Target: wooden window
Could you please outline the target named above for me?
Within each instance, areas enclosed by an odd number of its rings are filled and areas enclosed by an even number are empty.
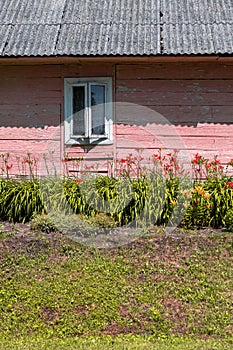
[[[65,100],[65,144],[83,144],[96,143],[107,144],[112,143],[112,78],[90,78],[86,79],[82,78],[65,78],[65,92],[64,96]]]

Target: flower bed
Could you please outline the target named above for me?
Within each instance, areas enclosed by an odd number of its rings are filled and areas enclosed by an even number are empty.
[[[6,220],[16,222],[27,222],[36,214],[58,211],[82,215],[97,221],[100,225],[108,227],[108,222],[113,222],[117,227],[135,222],[141,222],[145,224],[193,227],[222,227],[233,228],[233,178],[228,173],[233,166],[233,158],[224,166],[216,156],[212,161],[196,153],[189,165],[189,169],[185,169],[179,161],[179,153],[176,149],[173,153],[165,154],[161,150],[145,160],[140,149],[133,153],[117,160],[109,167],[113,170],[109,176],[90,175],[90,166],[82,166],[75,176],[69,177],[68,165],[76,160],[66,158],[62,160],[64,167],[64,173],[62,177],[48,175],[40,180],[37,175],[37,160],[29,154],[22,160],[17,159],[19,174],[12,179],[13,163],[9,154],[1,154],[0,203],[0,220]],[[79,164],[84,161],[79,158]]]

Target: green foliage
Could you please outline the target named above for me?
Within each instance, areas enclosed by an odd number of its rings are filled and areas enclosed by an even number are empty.
[[[51,222],[53,227],[55,226],[57,230],[70,237],[76,238],[79,237],[86,237],[90,238],[100,233],[106,234],[106,229],[112,228],[116,226],[114,219],[104,213],[98,213],[94,216],[85,216],[81,214],[69,214],[59,213],[59,215],[54,212],[47,215],[49,222]]]
[[[33,217],[30,222],[30,226],[32,230],[46,232],[46,233],[53,232],[57,230],[54,220],[51,219],[51,217],[44,213],[40,214],[33,215]]]
[[[88,222],[95,227],[106,228],[112,228],[116,226],[116,223],[114,219],[110,216],[104,213],[97,213],[96,215],[88,218]]]
[[[11,180],[6,180],[0,179],[0,219],[15,222],[24,222],[29,221],[33,213],[38,213],[42,212],[44,208],[38,181],[36,180],[21,181]]]
[[[196,182],[192,191],[190,206],[188,207],[184,217],[182,223],[185,227],[205,227],[210,226],[216,228],[224,226],[226,222],[225,218],[228,212],[233,209],[233,189],[227,184],[231,183],[230,179],[224,176],[220,178],[218,177],[212,177],[208,178],[201,182]]]
[[[75,350],[79,349],[86,350],[96,350],[100,349],[109,350],[181,350],[232,350],[232,341],[225,339],[209,339],[205,340],[201,339],[189,339],[188,337],[180,338],[166,338],[161,340],[155,339],[151,336],[143,336],[123,335],[125,336],[111,337],[107,336],[103,337],[84,337],[61,339],[49,339],[37,338],[35,339],[30,337],[4,341],[0,345],[0,350],[29,350],[33,349],[38,350]]]
[[[38,339],[43,338],[46,344],[48,340],[65,339],[80,337],[116,336],[120,334],[131,334],[133,343],[133,336],[142,335],[152,336],[151,341],[184,336],[219,339],[232,337],[232,270],[231,266],[232,256],[232,236],[226,233],[222,235],[207,237],[197,237],[193,235],[177,239],[171,237],[164,243],[164,236],[159,234],[148,239],[136,241],[132,245],[110,250],[98,250],[84,247],[59,235],[39,237],[29,236],[24,240],[14,237],[4,239],[0,262],[0,300],[1,304],[0,323],[0,342],[18,340],[21,336],[25,339]]]
[[[76,214],[81,214],[96,218],[96,214],[105,212],[114,219],[117,225],[123,225],[140,220],[156,224],[164,224],[168,221],[174,207],[172,203],[177,197],[179,190],[179,178],[174,178],[169,180],[165,180],[160,172],[151,172],[146,176],[130,179],[126,177],[116,179],[103,176],[99,176],[86,179],[80,184],[73,180],[66,181],[64,187],[65,196],[70,206]]]
[[[131,155],[119,161],[118,177],[102,176],[85,176],[81,178],[66,178],[54,176],[48,176],[39,180],[34,175],[33,170],[29,180],[22,180],[0,179],[0,219],[16,222],[27,222],[36,214],[43,213],[62,216],[71,214],[73,221],[72,225],[77,227],[78,222],[83,226],[79,219],[87,219],[84,224],[90,225],[90,229],[95,226],[106,228],[131,224],[142,225],[162,225],[175,226],[180,225],[187,228],[210,226],[216,228],[226,225],[230,228],[228,212],[233,209],[233,183],[231,177],[227,177],[220,162],[216,157],[211,161],[197,154],[192,161],[192,169],[195,180],[193,185],[189,176],[183,172],[178,163],[177,151],[162,157],[161,153],[153,155],[153,169],[145,169],[140,163],[143,158],[140,152],[136,158]],[[8,168],[9,158],[4,156],[3,161]],[[25,164],[32,166],[30,156]],[[233,162],[231,160],[227,166],[232,166]],[[80,215],[78,221],[76,215]],[[62,227],[65,221],[63,217]]]
[[[229,209],[223,219],[223,223],[226,229],[227,229],[231,232],[233,232],[233,208],[231,209]]]

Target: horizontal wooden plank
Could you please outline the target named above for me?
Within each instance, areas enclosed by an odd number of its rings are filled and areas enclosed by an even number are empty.
[[[27,128],[19,127],[2,127],[1,125],[0,130],[0,140],[18,140],[26,140],[24,141],[31,140],[61,140],[61,130],[59,126],[58,127],[54,127],[36,128],[31,128],[25,127]]]
[[[27,78],[46,78],[50,77],[56,78],[60,78],[63,66],[64,65],[52,65],[46,64],[48,65],[24,65],[16,66],[18,65],[1,66],[0,64],[0,75],[1,79],[6,78],[20,78],[24,79]]]
[[[26,142],[26,140],[0,140],[0,152],[2,153],[6,152],[13,153],[14,155],[18,154],[25,155],[29,152],[34,155],[35,154],[49,154],[49,152],[56,152],[60,153],[60,140],[50,140],[49,142],[46,140],[29,140],[29,138]]]
[[[148,126],[145,128],[143,127],[124,125],[121,124],[117,125],[117,137],[134,135],[139,136],[143,138],[146,136],[151,138],[162,135],[168,135],[176,134],[182,136],[193,137],[197,137],[201,136],[206,137],[210,137],[210,135],[216,137],[233,137],[233,124],[229,125],[217,125],[213,123],[207,124],[209,123],[198,123],[196,127],[184,125],[185,126],[179,126],[170,125],[172,126],[162,125],[158,125]]]
[[[166,105],[167,106],[181,105],[185,106],[206,105],[229,105],[233,106],[233,93],[218,93],[214,92],[210,93],[203,93],[181,92],[171,92],[151,91],[149,94],[147,91],[141,92],[128,92],[116,92],[116,102],[126,102],[146,106]]]
[[[45,103],[40,105],[36,104],[29,104],[0,104],[0,126],[11,127],[28,127],[26,128],[34,127],[55,126],[59,125],[61,122],[61,104],[49,104]]]
[[[211,123],[210,124],[204,123],[198,123],[196,127],[190,126],[192,127],[186,126],[176,126],[175,129],[178,134],[183,137],[201,137],[199,136],[206,138],[213,137],[217,139],[224,138],[232,138],[233,136],[233,124],[229,125],[227,125],[223,124],[223,125]]]
[[[160,113],[169,122],[174,124],[188,125],[188,126],[192,125],[196,126],[198,122],[199,123],[205,123],[224,124],[228,125],[232,123],[233,119],[233,106],[211,106],[146,106],[157,113]]]
[[[212,111],[210,106],[149,106],[142,106],[131,104],[123,103],[119,103],[116,107],[116,124],[124,123],[122,124],[142,125],[151,124],[155,122],[163,124],[172,123],[177,124],[184,123],[190,124],[194,123],[195,126],[198,121],[207,122],[211,122],[213,118]]]
[[[100,63],[90,64],[92,63],[87,64],[83,63],[84,64],[70,64],[62,65],[64,64],[52,65],[19,65],[21,66],[14,65],[6,66],[8,65],[0,66],[0,75],[1,79],[18,78],[26,79],[35,78],[56,78],[73,77],[110,76],[114,76],[115,66],[114,64]]]
[[[156,148],[167,148],[168,146],[166,143],[166,139],[158,138],[145,137],[141,137],[141,135],[119,135],[116,142],[117,154],[119,149],[126,148],[132,151],[138,148],[143,148],[147,149]]]
[[[14,89],[5,89],[3,91],[0,87],[0,104],[11,104],[17,105],[17,104],[21,105],[34,104],[41,104],[41,105],[57,103],[59,105],[61,102],[61,91],[57,90],[48,91],[28,89],[26,90],[23,86],[21,90],[19,86]]]
[[[116,118],[116,124],[122,124],[139,125],[144,126],[148,124],[153,124],[154,122],[163,121],[164,124],[170,123],[176,125],[191,125],[195,126],[199,123],[205,123],[224,124],[228,125],[232,123],[233,119],[233,106],[161,106],[147,106],[145,107],[136,105],[126,104],[121,104],[117,105]]]
[[[179,63],[164,63],[149,65],[151,64],[142,65],[134,64],[116,65],[116,74],[117,80],[121,80],[126,79],[131,80],[150,79],[217,79],[233,79],[233,67],[217,62],[195,62],[186,63],[183,62]]]
[[[216,79],[208,80],[186,79],[187,80],[173,79],[166,80],[160,79],[151,79],[131,80],[123,79],[117,81],[116,86],[116,92],[148,92],[146,93],[154,92],[184,92],[182,93],[191,92],[195,93],[204,92],[218,92],[226,93],[233,92],[233,80],[214,80]]]
[[[78,77],[88,77],[109,76],[114,76],[115,66],[116,65],[104,63],[87,64],[83,63],[84,64],[75,64],[65,65],[64,64],[62,73],[63,77],[69,77],[73,78]]]
[[[116,136],[119,137],[122,135],[139,135],[139,134],[143,137],[148,135],[148,131],[142,126],[131,125],[125,124],[117,124],[116,131]]]
[[[220,138],[212,136],[208,137],[210,138],[204,137],[195,137],[185,136],[187,137],[182,137],[182,139],[186,145],[187,149],[192,149],[195,151],[199,151],[200,153],[204,151],[210,151],[210,150],[215,152],[215,154],[222,155],[224,154],[222,153],[233,149],[233,139],[230,137]]]
[[[39,77],[35,77],[33,76],[28,78],[24,77],[22,77],[18,78],[17,76],[13,77],[1,77],[0,75],[0,88],[1,92],[6,89],[9,89],[13,90],[21,88],[25,89],[23,90],[28,90],[32,89],[36,91],[62,91],[64,83],[62,78],[52,77],[45,77],[43,78]]]
[[[212,106],[211,108],[213,117],[213,121],[216,123],[222,123],[226,122],[230,124],[232,124],[233,122],[233,107],[231,106],[227,106],[222,105],[218,106]]]
[[[64,150],[65,154],[69,157],[75,157],[80,158],[78,157],[91,158],[103,158],[110,157],[113,155],[115,146],[112,144],[108,145],[100,145],[96,146],[96,145],[77,146],[73,146],[71,147],[66,145]]]
[[[179,138],[175,137],[160,137],[154,138],[150,143],[150,140],[138,137],[120,136],[117,141],[117,148],[120,147],[129,148],[127,149],[144,148],[149,149],[154,148],[177,149],[183,149],[192,150],[196,152],[208,151],[211,150],[216,152],[216,154],[222,154],[222,152],[228,151],[233,149],[233,141],[231,137],[220,138],[212,136],[195,136],[197,137],[189,136],[183,136]],[[232,154],[233,159],[233,151]]]

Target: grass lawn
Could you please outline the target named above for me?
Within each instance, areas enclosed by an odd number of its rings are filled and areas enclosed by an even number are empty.
[[[147,350],[231,350],[233,345],[233,341],[219,340],[182,339],[169,339],[161,341],[148,339],[140,337],[124,336],[125,337],[109,338],[102,339],[100,338],[95,338],[79,339],[75,338],[71,339],[65,339],[43,340],[41,339],[33,340],[29,338],[18,340],[2,342],[0,345],[0,350],[39,350],[56,350],[77,349],[90,350],[101,349],[108,350],[112,349],[117,350],[139,350],[143,349]]]
[[[207,231],[202,236],[196,232],[181,234],[165,237],[161,231],[150,236],[142,238],[128,245],[114,249],[97,249],[84,247],[59,234],[45,234],[19,231],[16,226],[6,233],[3,227],[0,234],[0,350],[15,349],[185,349],[233,349],[233,325],[232,321],[233,307],[233,280],[232,259],[233,245],[232,234],[228,233]]]

